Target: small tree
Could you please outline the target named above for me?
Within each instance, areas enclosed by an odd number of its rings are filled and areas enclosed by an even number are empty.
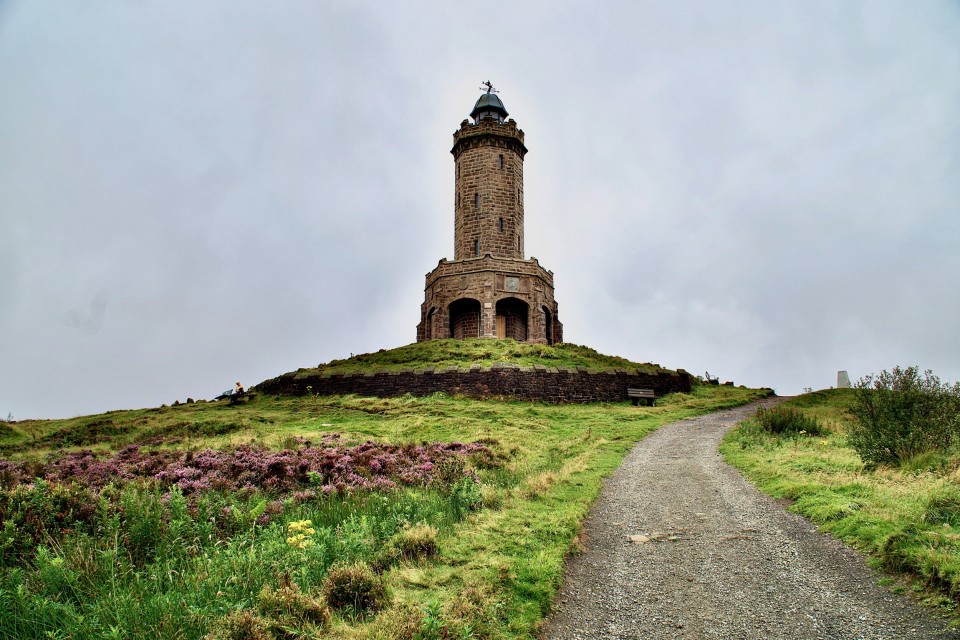
[[[894,367],[892,371],[864,377],[855,386],[855,401],[850,411],[856,420],[851,430],[849,441],[866,463],[896,465],[921,453],[948,450],[960,441],[960,383],[950,386],[944,383],[929,370],[920,375],[917,367]]]

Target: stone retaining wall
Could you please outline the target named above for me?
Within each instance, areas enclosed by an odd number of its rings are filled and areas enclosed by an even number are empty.
[[[392,397],[404,395],[424,396],[439,392],[478,398],[499,396],[559,403],[618,402],[627,400],[627,388],[653,389],[658,397],[669,393],[690,391],[690,376],[685,371],[652,373],[620,369],[603,372],[591,372],[584,369],[550,368],[542,366],[524,367],[513,365],[495,365],[489,368],[474,365],[469,368],[448,367],[436,369],[412,370],[350,374],[310,374],[303,372],[291,372],[256,385],[256,391],[276,395],[324,395],[355,394],[363,396]]]

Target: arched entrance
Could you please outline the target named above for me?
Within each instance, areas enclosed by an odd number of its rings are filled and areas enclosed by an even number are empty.
[[[545,338],[548,345],[554,344],[553,331],[553,321],[552,314],[546,306],[543,306],[542,309],[544,316]]]
[[[516,298],[504,298],[496,303],[496,337],[501,338],[510,338],[520,341],[526,341],[528,337],[528,319],[529,307],[527,303]]]
[[[455,301],[449,305],[450,331],[449,337],[459,339],[480,337],[481,304],[476,300],[464,298]]]

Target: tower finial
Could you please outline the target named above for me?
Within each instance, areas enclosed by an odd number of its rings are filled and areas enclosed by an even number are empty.
[[[494,89],[490,81],[488,80],[483,82],[480,91],[486,89],[487,94],[493,93],[495,94],[500,92]]]

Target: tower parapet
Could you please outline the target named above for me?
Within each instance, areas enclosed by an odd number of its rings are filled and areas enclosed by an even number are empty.
[[[508,113],[488,82],[487,92],[478,99],[470,115],[475,121],[464,120],[454,133],[452,153],[455,165],[454,261],[443,260],[427,277],[421,322],[418,326],[418,341],[440,338],[493,337],[551,344],[562,341],[562,325],[557,318],[557,305],[554,299],[553,273],[544,269],[535,259],[524,260],[524,215],[523,162],[527,151],[523,132],[513,119],[504,121]]]

